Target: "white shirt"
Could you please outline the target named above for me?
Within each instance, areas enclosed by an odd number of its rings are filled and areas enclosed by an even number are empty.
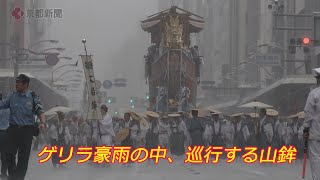
[[[103,125],[110,125],[108,124],[112,123],[112,118],[107,112],[106,116],[105,114],[102,120],[100,120],[100,123]]]
[[[214,122],[215,134],[218,135],[219,131],[219,121],[216,122],[215,120]]]
[[[304,127],[309,127],[309,139],[318,140],[320,140],[320,89],[319,87],[310,92],[304,109],[305,114]]]
[[[274,133],[272,124],[270,123],[265,124],[265,125],[263,124],[266,118],[266,116],[264,116],[260,121],[260,131],[261,133],[263,129],[264,131],[264,132],[267,138],[271,143],[273,136]]]
[[[237,123],[237,132],[240,132],[241,130],[241,121]]]
[[[108,135],[115,136],[115,134],[113,129],[113,125],[111,116],[109,114],[105,114],[107,115],[104,115],[102,120],[98,121],[100,122],[99,128],[100,126],[100,133],[103,135]]]
[[[49,126],[48,133],[50,137],[50,138],[54,139],[58,139],[58,127],[56,125],[52,124]]]
[[[264,116],[260,121],[260,132],[261,132],[263,124],[265,120],[266,116]]]

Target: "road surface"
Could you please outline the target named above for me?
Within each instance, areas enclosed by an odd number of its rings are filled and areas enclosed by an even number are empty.
[[[301,161],[296,161],[292,164],[276,164],[278,165],[264,164],[246,164],[240,161],[229,164],[222,161],[217,164],[208,164],[192,165],[183,163],[185,157],[175,158],[173,163],[171,164],[163,160],[157,165],[152,162],[147,162],[139,164],[134,164],[130,166],[115,164],[110,167],[97,167],[95,168],[88,164],[82,164],[78,165],[75,161],[68,163],[67,169],[53,168],[51,162],[40,164],[38,162],[37,152],[33,152],[29,162],[29,169],[27,175],[26,180],[106,180],[123,180],[126,178],[130,178],[130,180],[178,180],[202,180],[230,180],[234,179],[239,180],[268,180],[272,179],[279,180],[294,180],[301,179],[302,165]],[[308,163],[307,170],[307,175],[306,180],[310,177],[310,168]]]

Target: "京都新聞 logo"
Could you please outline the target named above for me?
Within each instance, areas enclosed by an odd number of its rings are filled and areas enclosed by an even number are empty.
[[[45,18],[62,18],[62,9],[28,9],[25,11],[20,8],[21,7],[17,7],[12,10],[11,14],[16,20],[20,20],[21,18],[25,16],[27,18],[38,18],[36,19]]]
[[[21,19],[24,15],[24,12],[21,8],[17,7],[15,8],[11,11],[11,15],[17,20]]]

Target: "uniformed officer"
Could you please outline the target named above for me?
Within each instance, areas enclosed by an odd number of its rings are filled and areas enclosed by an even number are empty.
[[[304,109],[305,114],[305,118],[303,126],[305,127],[303,133],[304,131],[304,137],[308,142],[309,159],[310,161],[311,167],[311,171],[313,180],[319,180],[320,178],[320,116],[319,118],[320,110],[320,101],[319,97],[320,93],[320,89],[318,86],[317,88],[310,92]],[[317,80],[317,84],[319,87],[320,83],[320,68],[318,68],[313,70],[314,73]]]
[[[8,97],[0,102],[0,109],[10,109],[9,123],[10,125],[7,131],[7,159],[9,175],[9,180],[24,180],[28,167],[28,163],[30,154],[33,137],[37,130],[35,125],[34,127],[34,113],[38,116],[41,122],[38,129],[44,129],[45,125],[45,118],[43,109],[40,98],[32,92],[28,90],[30,78],[24,74],[20,74],[16,80],[16,92],[11,93]],[[16,164],[16,155],[18,151],[18,160]]]
[[[9,120],[8,122],[10,112],[8,111],[10,110],[0,110],[0,144],[1,168],[1,172],[0,179],[2,178],[6,178],[7,176],[7,171],[8,169],[6,159],[6,154],[4,150],[5,145],[4,141],[5,139],[6,129],[7,129],[9,125]],[[2,100],[2,95],[0,92],[0,100]]]

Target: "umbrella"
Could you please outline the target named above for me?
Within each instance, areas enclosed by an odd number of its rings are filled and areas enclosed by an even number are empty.
[[[213,113],[223,113],[217,110],[212,106],[210,106],[206,109],[210,112]]]
[[[278,116],[279,114],[279,112],[273,109],[267,109],[266,112],[267,110],[266,114],[270,116]]]
[[[45,112],[46,117],[47,116],[50,115],[54,115],[58,112],[62,112],[65,113],[73,111],[73,109],[71,108],[59,106],[52,108],[49,110]]]
[[[150,111],[146,111],[146,113],[145,114],[152,117],[157,118],[161,117],[158,115],[160,114]]]
[[[115,138],[116,142],[120,142],[124,140],[125,138],[126,140],[126,138],[129,134],[129,128],[125,128],[122,130],[117,134]]]
[[[256,101],[252,102],[249,103],[245,104],[244,104],[238,107],[249,108],[273,108],[273,106],[266,104],[265,104],[261,102]]]
[[[257,108],[273,108],[273,106],[260,102],[259,102],[255,100],[255,101],[245,104],[244,104],[240,106],[237,107],[246,108],[254,108],[254,113],[257,114]],[[255,117],[256,120],[258,117]]]
[[[251,117],[254,118],[258,118],[259,116],[259,114],[255,113],[254,113],[247,114]]]
[[[299,118],[300,119],[304,119],[305,117],[305,112],[303,111],[298,113],[297,114]]]
[[[289,119],[298,118],[304,118],[305,116],[305,115],[304,111],[300,112],[299,113],[288,116]]]
[[[149,129],[149,124],[145,118],[144,118],[140,115],[134,112],[129,112],[132,118],[139,121],[140,123],[140,128],[143,130],[145,130]]]

